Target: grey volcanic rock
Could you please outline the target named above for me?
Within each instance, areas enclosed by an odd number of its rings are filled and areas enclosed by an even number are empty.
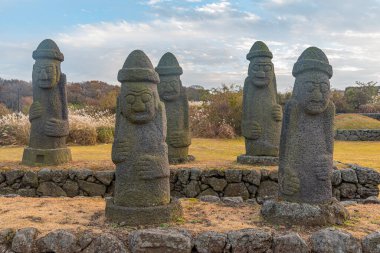
[[[277,100],[277,90],[276,79],[274,71],[274,66],[271,60],[273,56],[266,45],[262,41],[257,41],[251,48],[247,58],[250,62],[248,70],[248,76],[245,80],[243,94],[242,134],[245,138],[246,156],[261,156],[278,157],[282,115],[282,109]],[[241,161],[248,161],[248,159],[244,159]]]
[[[280,193],[280,197],[287,201],[314,203],[318,204],[329,202],[332,197],[331,177],[333,168],[333,124],[335,111],[335,107],[333,103],[330,99],[330,79],[332,75],[332,69],[325,54],[319,49],[315,47],[310,47],[304,51],[298,59],[293,68],[293,74],[296,78],[291,99],[286,104],[281,136],[280,157],[279,173]]]
[[[78,180],[79,188],[83,190],[91,196],[104,196],[104,195],[106,191],[106,186],[105,186],[101,184],[93,183],[81,180]]]
[[[49,196],[56,197],[63,196],[67,196],[66,192],[59,186],[56,184],[52,182],[42,182],[37,189],[37,193],[41,194],[43,196]]]
[[[138,230],[131,233],[128,238],[129,244],[130,249],[132,253],[180,253],[191,253],[192,247],[192,239],[190,234],[186,231],[177,230],[171,229],[163,230],[165,229],[146,229],[144,230]]]
[[[380,232],[377,232],[370,234],[363,238],[362,241],[362,245],[363,253],[380,253]]]
[[[227,181],[224,179],[212,177],[207,179],[208,183],[213,189],[214,190],[220,192],[224,190],[227,185]]]
[[[24,173],[22,170],[10,170],[5,172],[6,182],[7,180],[8,185],[11,185],[16,182],[16,180],[22,177],[23,177]]]
[[[354,170],[352,169],[345,169],[341,170],[341,172],[342,180],[349,183],[358,183],[358,179],[356,174]]]
[[[58,253],[79,252],[80,248],[78,244],[77,245],[77,240],[76,236],[69,232],[64,230],[55,230],[38,239],[37,242],[37,247],[40,253],[41,252],[53,252]]]
[[[33,89],[33,101],[29,113],[29,118],[31,125],[29,147],[25,148],[22,161],[23,164],[32,166],[37,165],[55,165],[65,163],[71,161],[71,153],[66,144],[66,138],[69,133],[68,113],[66,93],[66,76],[61,71],[61,63],[65,58],[54,41],[47,39],[42,41],[33,53],[33,57],[36,61],[33,67],[32,79]]]
[[[96,237],[96,238],[92,240],[88,247],[81,251],[83,253],[91,253],[95,252],[108,253],[127,253],[127,251],[123,243],[115,236],[111,234],[105,233],[102,234],[97,236]]]
[[[228,250],[230,250],[226,252],[237,253],[244,252],[251,253],[249,252],[260,253],[264,253],[268,252],[271,248],[272,244],[272,233],[264,231],[255,229],[243,229],[241,230],[233,231],[228,233],[228,242],[226,248]]]
[[[244,183],[229,183],[225,189],[224,197],[241,197],[245,200],[249,198],[250,195],[247,188]]]
[[[290,225],[295,224],[302,225],[315,226],[333,224],[343,224],[344,221],[349,218],[349,214],[347,210],[338,201],[334,200],[331,203],[319,204],[298,203],[283,201],[268,200],[263,203],[261,210],[261,214],[266,221],[270,223],[279,224],[285,224]]]
[[[273,242],[273,253],[308,253],[309,251],[308,247],[306,243],[298,234],[294,233],[290,233],[290,234],[283,235],[274,237]]]
[[[18,230],[13,238],[12,242],[12,246],[11,248],[14,252],[19,253],[32,253],[36,250],[34,250],[35,246],[35,240],[38,234],[38,230],[34,228],[25,228]]]
[[[114,198],[106,201],[106,216],[110,221],[123,222],[128,225],[145,224],[152,224],[168,222],[181,215],[181,209],[178,201],[170,202],[170,184],[169,179],[170,173],[168,159],[167,146],[165,142],[166,136],[166,120],[165,105],[160,101],[156,83],[159,83],[159,78],[146,54],[139,50],[134,50],[127,58],[122,68],[118,74],[118,79],[121,83],[121,90],[117,102],[115,137],[112,149],[112,159],[116,166]]]
[[[305,50],[298,59],[293,68],[293,76],[296,78],[291,99],[286,103],[281,135],[279,172],[278,176],[280,201],[268,201],[264,203],[261,213],[266,221],[276,223],[311,225],[341,224],[350,216],[343,206],[332,197],[333,151],[334,121],[335,107],[330,98],[330,79],[332,75],[332,67],[323,51],[315,47],[310,47]],[[349,180],[354,180],[354,176],[349,172],[342,172],[341,176]],[[345,187],[339,188],[342,198],[345,193]],[[334,183],[338,183],[339,178],[334,178]]]
[[[229,206],[238,206],[244,203],[244,201],[242,197],[222,197],[221,199],[223,203]]]
[[[362,251],[361,246],[359,241],[350,234],[337,230],[329,228],[315,232],[310,239],[311,244],[312,252],[331,253],[336,253],[340,252],[349,253],[361,253]]]
[[[167,134],[166,141],[168,145],[168,152],[169,162],[173,164],[187,162],[188,160],[188,150],[191,143],[189,120],[189,108],[186,90],[182,85],[180,78],[183,72],[176,58],[172,53],[168,52],[162,56],[156,69],[156,70],[159,75],[160,81],[158,85],[158,90],[161,101],[165,103],[167,122]]]
[[[215,232],[209,231],[211,232],[205,232],[198,235],[195,240],[195,246],[197,250],[197,252],[202,253],[219,253],[223,252],[227,242],[227,235],[222,233]]]
[[[26,171],[22,179],[22,184],[26,186],[37,187],[38,187],[38,178],[37,173],[30,171]]]

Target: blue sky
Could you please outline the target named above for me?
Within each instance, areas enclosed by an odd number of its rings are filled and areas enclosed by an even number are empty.
[[[297,0],[240,0],[236,1],[222,0],[142,0],[132,1],[110,0],[106,1],[96,0],[0,0],[0,77],[30,80],[33,61],[31,53],[44,38],[54,39],[66,57],[61,69],[68,75],[68,81],[100,80],[118,85],[116,76],[128,54],[135,49],[143,49],[155,66],[165,52],[170,51],[176,55],[184,70],[182,78],[184,85],[202,85],[209,88],[231,83],[242,84],[247,73],[248,62],[245,57],[253,43],[257,40],[265,41],[273,54],[278,86],[280,90],[288,90],[293,86],[294,78],[290,75],[293,65],[303,50],[310,46],[317,46],[324,50],[333,66],[334,74],[331,81],[333,88],[343,88],[353,84],[357,81],[380,81],[380,0],[368,0],[364,2],[356,0],[321,0],[317,1]]]

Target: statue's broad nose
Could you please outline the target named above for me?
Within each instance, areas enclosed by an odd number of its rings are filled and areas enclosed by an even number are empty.
[[[133,105],[133,107],[132,107],[134,112],[144,112],[146,110],[145,105],[142,101],[141,98],[136,98],[136,100]]]
[[[255,71],[255,76],[259,78],[264,78],[265,76],[265,72],[263,71],[257,71],[256,73]]]
[[[46,69],[42,69],[40,73],[40,79],[45,80],[49,79],[48,78],[47,74],[45,70]]]

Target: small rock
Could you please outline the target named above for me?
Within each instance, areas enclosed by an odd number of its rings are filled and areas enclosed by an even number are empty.
[[[24,228],[17,231],[13,239],[11,248],[14,252],[19,253],[30,253],[34,252],[35,240],[38,234],[38,230],[34,228]]]
[[[52,181],[56,183],[64,183],[68,177],[68,171],[66,170],[53,170],[51,171],[52,177]]]
[[[270,171],[269,176],[269,178],[273,181],[278,182],[278,171],[277,170],[275,171]]]
[[[96,237],[95,237],[88,247],[83,250],[82,253],[92,253],[96,252],[103,253],[126,253],[127,251],[123,243],[115,236],[107,233],[104,233],[100,235]]]
[[[89,194],[89,196],[104,196],[104,195],[106,191],[106,187],[103,185],[98,184],[85,181],[81,180],[78,180],[79,186],[81,189]]]
[[[362,243],[363,253],[380,253],[380,232],[375,232],[373,233],[368,235],[362,239]]]
[[[374,196],[372,196],[367,198],[362,202],[365,204],[380,204],[380,200],[376,197]]]
[[[220,198],[217,196],[210,195],[207,195],[199,197],[200,201],[205,202],[209,202],[214,203],[221,202]]]
[[[186,231],[170,229],[146,229],[144,230],[138,230],[131,233],[128,238],[129,244],[130,249],[132,253],[152,253],[156,252],[175,253],[191,253],[192,249],[191,235]]]
[[[312,252],[320,252],[333,253],[337,252],[352,253],[357,253],[361,252],[361,246],[358,240],[351,235],[351,234],[334,229],[330,228],[326,228],[313,233],[311,237],[310,237]]]
[[[238,206],[245,202],[244,201],[242,197],[222,197],[221,199],[223,203],[229,206]]]
[[[189,180],[190,175],[190,171],[187,169],[181,169],[179,170],[178,171],[177,176],[179,181],[183,184],[187,184],[187,183]]]
[[[263,199],[273,199],[277,197],[278,195],[278,183],[268,180],[262,182],[261,183],[257,192],[257,198]]]
[[[225,190],[224,195],[226,197],[241,197],[244,199],[248,199],[250,195],[244,183],[232,183],[228,184]]]
[[[15,235],[15,231],[13,229],[7,228],[8,229],[4,229],[0,230],[0,244],[10,245],[11,244],[13,239]]]
[[[217,197],[219,196],[216,192],[209,188],[201,192],[198,196],[199,197],[212,195],[213,196],[217,196]]]
[[[26,171],[22,179],[22,184],[26,186],[30,186],[34,188],[37,188],[38,186],[38,177],[36,173],[31,171]]]
[[[19,189],[18,191],[17,189],[17,194],[24,197],[36,197],[36,189]]]
[[[99,181],[108,186],[109,185],[110,185],[114,178],[114,171],[95,171],[95,173],[94,175]]]
[[[68,197],[73,197],[78,196],[79,192],[79,187],[77,182],[71,180],[67,180],[63,186],[62,187],[63,189],[66,193]]]
[[[186,185],[184,191],[187,197],[192,198],[196,197],[200,192],[200,183],[199,181],[191,180],[190,183]]]
[[[56,230],[49,233],[43,237],[38,239],[37,242],[38,251],[43,252],[65,253],[72,252],[79,252],[80,250],[79,246],[77,244],[77,238],[71,233],[67,231],[63,230]]]
[[[92,175],[92,170],[86,169],[82,169],[74,171],[75,173],[75,177],[79,180],[85,180],[90,176]]]
[[[50,196],[54,197],[63,196],[67,196],[67,195],[63,189],[59,186],[56,184],[52,182],[42,182],[37,189],[37,191],[40,195],[45,196]]]
[[[227,238],[228,236],[228,242],[226,248],[228,248],[231,253],[250,252],[260,253],[264,253],[270,250],[272,245],[272,233],[256,229],[244,229],[240,230],[233,231],[228,233]]]
[[[229,169],[225,170],[225,177],[228,183],[240,183],[242,180],[242,170],[232,169]]]
[[[243,181],[247,182],[256,186],[258,186],[260,185],[261,177],[261,172],[256,170],[251,170],[251,171],[243,176]]]
[[[42,182],[51,181],[52,179],[52,175],[51,170],[47,168],[44,168],[39,171],[38,172],[37,174],[40,182]]]
[[[208,183],[214,190],[218,192],[222,192],[224,190],[227,185],[227,181],[224,179],[212,177],[207,179]]]
[[[195,246],[197,250],[197,252],[202,253],[218,253],[223,252],[224,249],[226,245],[227,239],[227,235],[221,233],[215,232],[205,232],[200,234],[199,234],[195,240]]]
[[[252,199],[247,199],[245,202],[248,204],[253,205],[257,205],[258,204],[256,199],[254,198],[250,198]]]
[[[11,185],[15,183],[17,179],[21,178],[22,176],[23,178],[24,172],[21,170],[8,170],[10,171],[6,171],[5,174],[6,180],[8,185]]]
[[[339,187],[339,188],[341,195],[342,198],[352,199],[355,198],[357,189],[357,186],[355,184],[347,183],[342,183]]]
[[[334,170],[333,172],[331,182],[332,180],[332,185],[335,186],[339,185],[342,181],[342,175],[340,170]]]
[[[274,237],[273,244],[273,253],[291,253],[289,252],[296,253],[307,253],[309,252],[308,247],[306,243],[298,234],[294,233]]]
[[[342,169],[341,171],[341,175],[342,179],[344,182],[353,183],[358,183],[358,179],[356,173],[353,169]]]

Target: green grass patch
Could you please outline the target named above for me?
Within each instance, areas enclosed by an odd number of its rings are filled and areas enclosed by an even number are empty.
[[[338,129],[356,130],[357,129],[380,129],[380,121],[369,117],[358,114],[340,114],[335,117],[335,128]]]

